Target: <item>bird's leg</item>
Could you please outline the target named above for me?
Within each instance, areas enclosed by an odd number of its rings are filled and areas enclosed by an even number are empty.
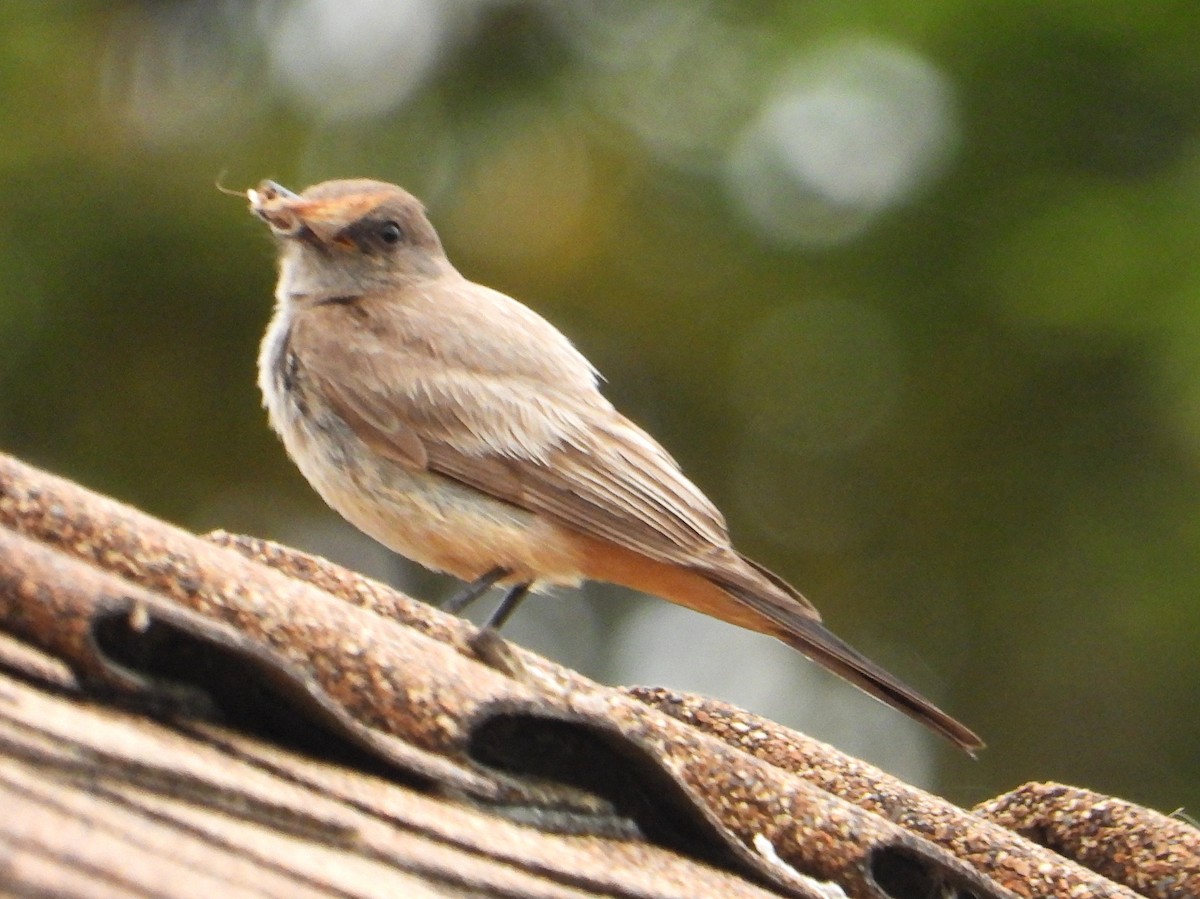
[[[498,566],[489,570],[475,580],[466,585],[457,593],[452,596],[441,605],[441,610],[457,615],[463,611],[486,592],[508,573],[507,569]]]
[[[519,653],[501,637],[498,630],[512,614],[529,591],[531,584],[526,582],[515,585],[508,590],[501,602],[480,629],[468,638],[467,642],[479,659],[491,667],[518,681],[529,682],[529,675]]]
[[[484,629],[499,630],[513,613],[530,590],[530,582],[518,584],[509,589],[500,603],[483,625]]]
[[[530,590],[531,583],[525,582],[513,586],[507,591],[501,602],[476,633],[467,640],[477,656],[487,664],[517,679],[523,679],[523,666],[498,631],[513,613]],[[507,569],[498,567],[490,570],[443,604],[443,609],[456,614],[479,597],[508,573]]]

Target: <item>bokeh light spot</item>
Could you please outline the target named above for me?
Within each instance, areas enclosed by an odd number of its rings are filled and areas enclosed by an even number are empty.
[[[842,243],[860,234],[882,213],[912,196],[944,162],[957,139],[954,107],[948,82],[928,61],[905,49],[871,40],[825,48],[787,73],[735,146],[729,160],[729,188],[747,219],[771,239],[784,244],[820,247]]]
[[[536,269],[542,282],[567,275],[596,247],[601,228],[608,205],[594,192],[592,166],[586,143],[573,122],[550,112],[530,110],[495,124],[478,141],[486,146],[476,148],[483,163],[469,166],[444,218],[443,231],[453,235],[454,245],[495,270],[517,279]]]
[[[744,121],[747,95],[755,93],[761,77],[761,57],[766,41],[761,33],[713,14],[710,3],[653,1],[634,3],[563,4],[557,10],[565,36],[571,41],[584,64],[583,91],[598,110],[619,123],[653,154],[673,165],[715,164],[733,135]]]
[[[301,0],[280,6],[278,18],[264,22],[272,68],[281,85],[317,119],[351,119],[380,114],[402,103],[423,81],[436,61],[453,23],[447,13],[455,7],[432,0]]]

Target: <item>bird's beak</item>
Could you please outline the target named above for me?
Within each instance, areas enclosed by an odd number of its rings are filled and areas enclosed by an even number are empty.
[[[342,236],[344,230],[376,204],[372,199],[354,195],[320,200],[309,200],[268,179],[246,193],[251,212],[266,222],[278,238],[313,238],[325,244],[351,245],[353,243]]]
[[[274,181],[265,180],[256,188],[249,189],[246,194],[251,204],[251,208],[257,212],[262,207],[273,202],[299,200],[300,196]]]
[[[301,197],[274,181],[265,180],[256,187],[247,190],[246,195],[250,205],[250,211],[268,224],[278,237],[296,237],[304,230],[305,226],[300,208],[302,201]]]

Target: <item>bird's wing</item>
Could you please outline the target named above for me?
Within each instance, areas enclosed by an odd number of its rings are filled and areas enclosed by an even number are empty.
[[[562,372],[544,359],[508,375],[488,363],[485,370],[421,341],[403,340],[376,319],[372,328],[357,327],[354,357],[349,358],[344,328],[355,327],[352,309],[329,306],[299,317],[292,326],[305,332],[294,337],[305,346],[304,374],[344,421],[371,447],[401,464],[425,468],[588,535],[608,541],[657,560],[701,567],[731,553],[723,516],[683,474],[669,454],[647,434],[615,411],[594,387],[592,370],[578,353],[561,358]],[[490,343],[498,338],[483,333],[472,352],[487,360]],[[496,352],[511,352],[511,341]]]
[[[586,389],[561,390],[556,384],[579,384],[579,372],[563,371],[560,379],[482,372],[440,358],[436,367],[428,354],[393,340],[357,342],[368,348],[349,366],[335,327],[323,326],[306,335],[305,375],[363,441],[401,465],[425,468],[593,537],[600,538],[653,559],[693,569],[727,592],[732,600],[757,614],[771,633],[857,686],[937,731],[971,753],[983,745],[978,736],[823,627],[816,609],[788,583],[732,549],[722,516],[653,439],[614,410],[589,383]],[[329,363],[342,354],[334,379]]]

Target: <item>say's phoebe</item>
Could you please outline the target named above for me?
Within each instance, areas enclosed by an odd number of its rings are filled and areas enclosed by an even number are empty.
[[[247,192],[251,208],[279,238],[280,261],[275,313],[260,349],[258,380],[271,423],[302,473],[329,505],[367,534],[405,557],[473,584],[468,596],[496,583],[510,584],[509,610],[531,585],[576,585],[586,579],[618,583],[775,637],[969,751],[983,746],[978,736],[828,631],[815,608],[794,588],[732,547],[723,517],[655,440],[613,408],[598,390],[596,370],[554,326],[512,298],[466,279],[451,265],[420,201],[396,186],[367,179],[319,183],[299,196],[269,181]]]

